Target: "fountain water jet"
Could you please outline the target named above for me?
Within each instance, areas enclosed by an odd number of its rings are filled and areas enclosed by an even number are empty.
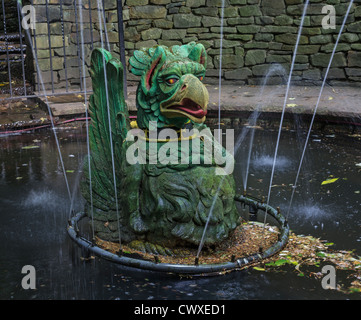
[[[81,29],[80,32],[81,38],[82,58],[83,56],[82,63],[82,74],[83,78],[84,98],[85,113],[86,123],[87,149],[88,161],[88,169],[90,173],[89,182],[90,205],[91,214],[92,232],[92,236],[93,242],[95,238],[94,229],[94,212],[92,192],[91,168],[90,157],[90,142],[89,135],[88,106],[87,91],[86,84],[85,61],[84,38],[83,23],[82,0],[79,0],[79,13]]]
[[[118,232],[120,251],[121,249],[121,234],[119,221],[120,219],[119,211],[118,196],[117,185],[115,171],[114,149],[113,146],[113,133],[110,112],[109,98],[108,87],[108,80],[105,59],[103,55],[103,69],[104,73],[103,74],[105,81],[105,87],[106,101],[108,118],[109,134],[109,139],[111,155],[112,169],[113,178],[114,194],[115,203],[118,225]],[[98,6],[98,15],[100,30],[101,46],[104,51],[103,39],[102,26],[101,28],[102,23],[101,22],[102,20],[99,9],[103,12],[104,31],[106,36],[106,26],[105,21],[104,10],[100,1],[101,0],[97,0]],[[91,171],[90,174],[91,177]]]
[[[256,124],[257,120],[258,119],[260,110],[262,106],[262,103],[258,103],[260,104],[257,104],[256,109],[251,115],[248,120],[250,123],[251,135],[249,143],[249,148],[247,161],[246,166],[246,171],[243,178],[243,183],[244,189],[243,187],[244,192],[247,192],[247,184],[249,172],[250,160],[252,151],[255,129],[253,128]],[[263,81],[259,95],[263,98],[263,95],[264,89],[267,84],[269,77],[273,74],[277,72],[279,72],[283,75],[285,73],[285,69],[280,65],[278,64],[274,64],[268,71]]]
[[[72,201],[72,197],[69,184],[67,177],[63,159],[61,152],[59,141],[56,133],[56,129],[53,117],[50,108],[48,99],[47,94],[42,76],[41,69],[40,69],[37,55],[36,50],[34,50],[33,44],[31,36],[29,29],[24,29],[27,36],[31,51],[35,60],[37,75],[42,89],[43,95],[45,99],[45,103],[47,107],[50,121],[55,140],[60,161],[68,194],[70,203]],[[18,0],[18,3],[17,3],[22,19],[26,19],[22,10],[22,4],[20,0]],[[5,20],[5,15],[4,18]]]
[[[303,27],[304,21],[306,14],[309,2],[309,0],[306,0],[303,11],[300,24],[296,42],[293,55],[290,71],[287,83],[286,91],[283,105],[281,117],[278,134],[277,138],[277,142],[275,150],[273,163],[270,181],[267,199],[267,206],[269,205],[270,197],[272,186],[274,173],[276,162],[279,145],[280,136],[281,134],[284,116],[286,106],[292,77],[295,61],[297,54],[298,47]],[[265,211],[264,224],[264,231],[267,219],[267,210]]]
[[[341,36],[349,14],[351,8],[353,4],[354,0],[351,0],[348,7],[341,26],[333,49],[330,58],[324,77],[316,104],[311,121],[306,139],[302,153],[299,165],[296,176],[295,181],[293,185],[292,192],[289,205],[286,216],[286,219],[288,219],[294,196],[295,190],[296,190],[299,176],[308,143],[312,128],[316,114],[320,101],[323,91],[327,78],[333,59],[335,53]]]
[[[246,177],[248,176],[248,172],[250,159],[254,135],[254,129],[251,127],[255,125],[259,115],[259,110],[262,104],[258,104],[256,108],[252,113],[248,119],[249,122],[251,122],[250,128],[243,128],[242,132],[237,139],[234,149],[235,156],[236,155],[246,136],[251,129],[251,134],[249,152],[247,167]],[[197,252],[196,259],[199,259],[199,256],[204,244],[204,239],[210,219],[211,219],[217,197],[222,184],[223,184],[224,178],[221,179],[219,186],[213,199],[211,207],[209,211],[207,220]],[[276,64],[270,68],[270,69],[267,73],[265,78],[263,82],[260,94],[262,97],[264,89],[269,77],[275,72],[284,71],[283,67],[277,64]],[[246,191],[246,182],[244,182],[244,190]],[[220,100],[219,101],[219,117],[220,115]],[[219,136],[219,143],[221,140]],[[220,124],[220,117],[219,119],[218,119]],[[219,85],[219,90],[221,88]],[[220,94],[218,98],[220,99]]]
[[[224,18],[224,14],[225,0],[222,0],[221,13],[220,35],[220,51],[219,68],[219,72],[218,87],[219,91],[218,98],[218,124],[219,132],[218,141],[221,142],[220,124],[221,122],[221,99],[222,79],[222,70],[223,42],[223,32]]]

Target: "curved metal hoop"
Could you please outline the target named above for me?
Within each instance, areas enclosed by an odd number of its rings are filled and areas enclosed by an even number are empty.
[[[250,264],[272,256],[281,250],[288,243],[289,227],[287,222],[280,212],[272,207],[268,206],[257,199],[248,197],[241,195],[236,195],[235,200],[245,205],[251,205],[271,215],[279,224],[281,230],[277,242],[263,252],[259,252],[248,256],[239,258],[232,262],[227,262],[216,264],[208,264],[194,265],[178,264],[160,263],[123,256],[112,253],[97,246],[79,234],[77,225],[80,220],[87,215],[81,212],[74,216],[69,222],[67,230],[71,239],[79,245],[93,254],[105,259],[122,265],[139,269],[183,275],[193,275],[201,276],[221,274],[225,272],[241,269]]]

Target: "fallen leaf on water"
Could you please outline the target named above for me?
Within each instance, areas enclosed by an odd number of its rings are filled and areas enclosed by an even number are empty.
[[[253,267],[254,270],[261,271],[265,271],[265,269],[260,267]]]
[[[80,260],[83,261],[87,261],[95,259],[95,256],[91,256],[89,257],[80,257]]]
[[[328,184],[333,183],[339,179],[340,178],[334,178],[332,179],[328,179],[322,182],[321,185],[325,185]]]
[[[281,266],[289,262],[288,261],[287,259],[280,259],[274,262],[275,267],[276,266]]]
[[[39,146],[33,145],[29,146],[26,146],[21,148],[27,150],[28,149],[32,149],[39,148]]]

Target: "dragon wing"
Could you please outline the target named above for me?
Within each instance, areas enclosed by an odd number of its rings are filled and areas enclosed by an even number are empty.
[[[90,71],[93,88],[93,93],[90,97],[89,104],[89,111],[91,119],[91,123],[89,127],[90,161],[90,172],[88,158],[84,165],[84,178],[82,182],[81,188],[84,198],[98,210],[108,212],[116,213],[116,196],[119,204],[120,193],[115,194],[115,186],[119,186],[121,182],[121,169],[119,165],[124,157],[122,153],[122,148],[123,142],[130,128],[129,116],[123,93],[123,65],[116,59],[112,58],[112,55],[106,50],[98,48],[92,51],[91,60],[91,67]],[[114,175],[112,169],[114,165]],[[89,187],[91,182],[91,192]]]

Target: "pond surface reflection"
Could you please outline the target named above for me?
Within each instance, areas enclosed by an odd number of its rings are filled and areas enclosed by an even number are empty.
[[[232,273],[219,277],[180,280],[171,276],[135,270],[96,258],[86,263],[80,259],[81,251],[68,237],[66,230],[70,204],[52,131],[44,131],[0,138],[0,258],[0,299],[242,299],[344,299],[361,297],[322,289],[321,281],[307,277],[299,278],[291,265],[278,272],[262,272],[251,269]],[[360,193],[361,169],[356,165],[361,163],[360,143],[337,136],[328,137],[319,135],[308,147],[289,218],[290,227],[295,233],[315,236],[335,243],[335,248],[349,250],[354,249],[361,255],[361,232]],[[270,204],[286,213],[300,157],[303,138],[290,131],[281,135],[278,161],[273,182]],[[254,196],[267,195],[277,132],[256,130],[251,158],[247,191]],[[77,187],[81,176],[82,164],[86,149],[86,129],[57,130],[69,184],[75,198],[74,212],[82,210],[83,201]],[[248,148],[246,140],[236,156],[235,177],[240,194],[243,190],[243,175]],[[32,265],[36,268],[37,290],[24,290],[21,286],[21,270],[24,265]],[[321,185],[322,181],[332,178],[339,178],[333,184]]]

